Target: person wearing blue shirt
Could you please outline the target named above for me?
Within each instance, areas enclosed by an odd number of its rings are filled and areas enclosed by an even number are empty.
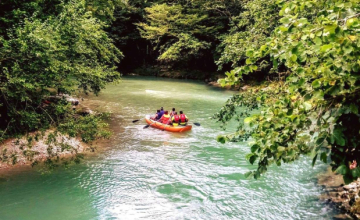
[[[155,120],[156,120],[156,121],[160,119],[159,114],[160,114],[160,110],[157,110],[157,112],[154,117],[150,117],[150,119]]]
[[[157,114],[159,115],[157,115],[159,119],[163,116],[164,112],[163,107],[161,107],[160,111],[161,112]]]

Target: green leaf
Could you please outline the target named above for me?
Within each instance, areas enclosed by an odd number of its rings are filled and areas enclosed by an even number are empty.
[[[282,152],[285,151],[286,148],[282,146],[278,146],[277,149],[278,152]]]
[[[319,91],[315,91],[314,94],[314,96],[312,96],[319,100],[324,100],[324,92],[320,90]]]
[[[273,59],[273,64],[274,68],[278,68],[278,63],[277,59]]]
[[[254,175],[252,171],[248,171],[250,172],[247,172],[244,174],[245,178],[249,178],[254,176],[252,175]]]
[[[322,44],[322,40],[318,37],[317,36],[314,40],[315,44],[317,45],[321,45]]]
[[[360,177],[360,167],[358,167],[356,168],[351,170],[351,174],[355,179]]]
[[[250,68],[254,71],[256,71],[258,68],[259,67],[255,65],[251,65]]]
[[[353,114],[358,114],[358,106],[353,103],[350,104],[350,109]]]
[[[290,118],[291,122],[295,122],[294,121],[297,117],[298,119],[298,115],[291,115],[286,117]]]
[[[254,178],[257,179],[259,179],[261,175],[260,172],[256,171],[254,174]]]
[[[252,117],[248,117],[244,119],[244,123],[247,124],[251,123],[254,119],[254,117],[250,116]]]
[[[285,17],[284,17],[280,19],[280,22],[284,24],[288,24],[290,22],[289,18]]]
[[[322,154],[321,152],[320,160],[324,162],[325,163],[327,163],[327,155],[324,151]]]
[[[353,47],[350,45],[346,45],[348,46],[343,47],[343,50],[345,54],[349,54],[353,51]]]
[[[298,21],[299,24],[303,25],[308,23],[308,22],[307,18],[300,18]]]
[[[248,57],[252,57],[254,53],[254,50],[247,50],[246,53],[247,58]]]
[[[320,60],[316,57],[312,57],[310,60],[311,63],[315,63],[319,61]]]
[[[251,152],[254,153],[256,152],[254,151],[256,151],[261,147],[257,144],[254,144],[251,148]]]
[[[249,158],[249,162],[252,164],[254,164],[254,163],[258,157],[257,155],[253,155]]]
[[[314,168],[314,164],[315,165],[318,154],[317,154],[313,157],[312,161],[312,165]]]
[[[220,135],[217,137],[217,141],[223,144],[226,142],[226,138],[224,136]]]
[[[335,24],[331,24],[333,25],[329,25],[325,26],[324,30],[326,31],[324,32],[329,32],[330,34],[334,34],[336,29],[338,26]]]
[[[246,64],[249,64],[247,65],[252,64],[253,64],[253,61],[252,60],[248,58],[247,60],[246,58]]]
[[[333,46],[331,44],[328,44],[321,46],[320,49],[321,52],[326,52],[332,48]]]
[[[319,145],[323,144],[327,136],[327,133],[325,132],[321,132],[316,141],[316,144]]]
[[[329,95],[335,96],[339,94],[340,91],[341,93],[341,89],[338,85],[334,85],[336,86],[333,86],[326,91],[326,93],[331,94]]]
[[[320,87],[321,85],[321,81],[317,79],[318,80],[314,80],[312,83],[312,87],[315,88],[315,89]]]
[[[340,175],[345,175],[348,171],[348,167],[347,166],[343,164],[344,165],[339,166],[335,171],[337,173],[342,174]]]
[[[332,135],[336,143],[337,144],[341,146],[345,146],[345,141],[343,132],[338,128],[335,128]]]
[[[284,32],[288,31],[289,28],[282,26],[279,27],[280,31]]]
[[[312,106],[309,102],[304,102],[304,107],[306,111],[307,111],[311,110]]]
[[[297,58],[298,58],[297,55],[293,54],[291,56],[291,60],[294,62],[296,62]]]

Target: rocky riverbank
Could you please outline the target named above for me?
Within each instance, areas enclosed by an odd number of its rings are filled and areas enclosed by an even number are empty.
[[[19,138],[10,138],[0,144],[0,174],[16,168],[34,166],[44,162],[50,164],[50,166],[58,165],[62,163],[67,164],[73,161],[78,162],[79,159],[82,158],[84,153],[94,151],[93,147],[82,142],[81,138],[73,137],[69,137],[69,136],[56,131],[56,129],[50,129],[46,131],[38,131],[27,134]],[[73,110],[79,115],[90,115],[95,113],[88,107],[79,103],[79,100],[67,95],[55,95],[49,97],[44,101],[43,106],[44,108],[52,102],[56,102],[57,100],[64,99],[73,105]]]
[[[15,138],[9,139],[0,145],[0,172],[7,171],[13,168],[21,166],[33,166],[43,162],[50,161],[58,163],[65,163],[69,162],[69,159],[76,159],[84,153],[92,151],[92,147],[83,143],[77,138],[72,138],[53,130],[49,130],[45,132],[34,132],[21,138]]]
[[[342,213],[344,213],[344,215],[338,218],[347,219],[360,219],[360,179],[351,183],[352,184],[345,185],[343,180],[342,175],[335,174],[329,169],[328,172],[324,174],[319,177],[318,184],[324,187],[324,192],[321,196],[320,199],[333,207],[337,209]]]

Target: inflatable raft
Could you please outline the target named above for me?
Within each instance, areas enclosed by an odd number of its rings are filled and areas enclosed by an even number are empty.
[[[157,128],[163,130],[174,132],[183,132],[188,131],[192,129],[192,125],[181,126],[181,125],[178,126],[166,125],[159,122],[154,121],[148,118],[145,118],[146,122],[152,127]]]

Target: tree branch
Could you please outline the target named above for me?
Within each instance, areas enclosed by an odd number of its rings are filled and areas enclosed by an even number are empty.
[[[56,123],[53,119],[47,112],[46,110],[41,107],[39,108],[42,109],[49,117],[52,121],[54,123]]]

